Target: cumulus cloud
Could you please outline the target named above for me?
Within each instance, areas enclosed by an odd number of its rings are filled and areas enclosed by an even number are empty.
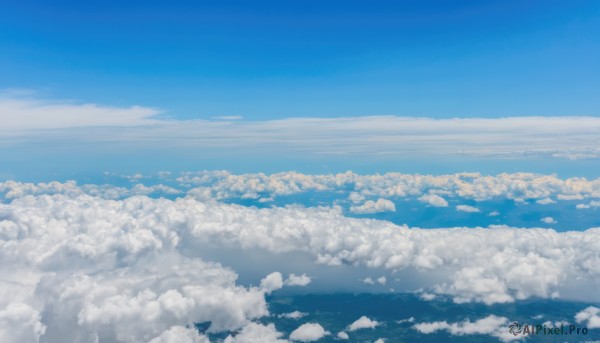
[[[285,285],[281,273],[273,273],[264,278],[258,287],[237,286],[235,271],[188,255],[204,242],[241,249],[261,249],[275,254],[298,251],[312,255],[317,262],[333,266],[343,264],[395,270],[413,268],[426,272],[438,272],[438,281],[427,292],[452,296],[455,302],[478,301],[490,304],[535,296],[547,298],[568,292],[572,279],[593,289],[600,281],[600,229],[560,232],[549,229],[521,229],[499,226],[482,228],[421,229],[395,225],[389,222],[345,217],[341,208],[288,206],[261,209],[214,202],[200,202],[191,197],[172,200],[135,195],[122,199],[88,195],[80,186],[59,183],[45,186],[49,194],[44,194],[39,185],[3,184],[10,197],[0,204],[0,291],[11,296],[0,296],[0,308],[10,309],[19,315],[2,312],[1,320],[23,318],[19,325],[6,323],[15,329],[4,333],[3,341],[18,340],[22,337],[43,337],[48,340],[116,339],[126,342],[148,341],[161,336],[174,327],[197,322],[211,322],[209,332],[224,332],[246,327],[250,321],[269,315],[264,295]]]
[[[438,195],[434,194],[427,194],[418,198],[419,200],[420,201],[428,204],[435,207],[446,207],[448,206],[448,202],[444,199]]]
[[[427,322],[415,324],[413,328],[419,332],[425,334],[430,334],[439,331],[446,331],[452,335],[471,335],[475,334],[486,335],[490,335],[498,338],[503,341],[515,340],[520,338],[509,333],[507,327],[508,319],[504,317],[499,317],[494,315],[490,315],[486,317],[473,322],[468,319],[464,321],[455,323],[449,323],[446,321]]]
[[[435,176],[431,175],[388,173],[380,175],[361,175],[350,172],[324,175],[310,175],[293,172],[286,172],[267,175],[261,173],[236,175],[223,171],[184,172],[177,180],[182,184],[198,187],[189,194],[200,193],[216,199],[233,198],[238,197],[257,198],[261,195],[271,197],[314,191],[335,191],[344,190],[349,192],[348,199],[355,205],[364,202],[367,197],[390,198],[413,197],[430,204],[443,205],[438,197],[445,201],[441,195],[478,201],[504,198],[519,201],[526,199],[540,200],[544,204],[552,197],[562,200],[571,199],[600,198],[600,179],[588,180],[584,178],[575,178],[561,179],[553,175],[542,175],[527,173],[500,174],[493,176],[485,176],[478,173],[461,173]]]
[[[311,278],[305,274],[300,275],[290,274],[288,278],[285,282],[285,285],[290,286],[305,286],[311,283]]]
[[[24,197],[9,204],[0,204],[0,273],[2,293],[12,293],[11,297],[2,296],[0,300],[0,325],[3,342],[37,341],[40,336],[45,341],[84,341],[88,340],[134,342],[154,340],[158,342],[189,335],[176,326],[210,321],[209,332],[222,332],[243,327],[251,320],[268,315],[265,293],[282,286],[281,274],[274,273],[263,279],[262,288],[247,288],[236,285],[237,274],[217,264],[183,256],[178,250],[180,236],[157,217],[127,224],[127,215],[147,213],[148,198],[129,198],[129,202],[104,200],[106,207],[97,203],[101,198],[80,194],[63,203],[68,197],[64,195]],[[178,215],[172,211],[169,216],[174,220]],[[202,337],[192,336],[194,340],[203,341]]]
[[[302,342],[311,342],[316,341],[330,334],[330,332],[326,331],[320,324],[316,323],[305,323],[293,331],[289,336],[290,340]]]
[[[590,306],[580,312],[576,313],[575,319],[577,323],[585,323],[588,329],[593,329],[600,328],[600,308],[594,307],[595,306]]]
[[[380,198],[376,201],[368,200],[361,205],[357,206],[351,206],[350,209],[351,212],[359,214],[364,214],[386,212],[392,212],[397,211],[393,202],[387,199]]]
[[[477,213],[481,211],[477,208],[472,206],[466,205],[457,205],[456,208],[457,211],[465,212],[470,213]]]
[[[281,273],[277,272],[273,272],[261,280],[260,285],[261,290],[265,291],[266,293],[270,293],[274,291],[282,288],[284,283]]]
[[[38,342],[40,337],[46,332],[46,326],[41,321],[39,312],[26,304],[18,302],[10,302],[4,309],[0,309],[0,341],[8,343],[33,342]]]
[[[363,316],[358,319],[348,326],[348,331],[352,332],[361,329],[373,329],[379,325],[380,325],[380,323],[365,316]]]

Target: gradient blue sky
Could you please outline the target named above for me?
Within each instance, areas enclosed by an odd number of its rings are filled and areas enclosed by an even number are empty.
[[[3,1],[0,11],[0,121],[0,179],[12,178],[41,180],[71,178],[77,173],[100,173],[106,170],[132,174],[139,171],[225,169],[240,172],[269,172],[291,170],[322,173],[352,170],[365,173],[390,171],[429,173],[472,171],[487,173],[524,171],[598,177],[600,158],[600,1],[431,1],[39,1]],[[557,119],[552,116],[587,116]],[[366,118],[388,114],[395,117]],[[291,119],[308,116],[321,119]]]
[[[35,89],[43,97],[84,101],[119,106],[140,105],[162,109],[163,115],[178,118],[205,118],[218,115],[239,115],[249,120],[298,116],[354,116],[388,114],[406,116],[451,117],[484,117],[534,115],[600,115],[600,19],[600,1],[348,1],[3,1],[0,16],[0,89],[15,88]]]

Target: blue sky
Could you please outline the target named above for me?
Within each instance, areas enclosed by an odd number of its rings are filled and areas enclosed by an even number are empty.
[[[263,1],[254,2],[234,1],[127,1],[78,2],[74,1],[5,1],[0,16],[0,88],[35,89],[41,96],[119,106],[140,105],[162,109],[163,115],[178,118],[205,118],[218,115],[240,115],[249,120],[281,117],[390,115],[440,117],[484,117],[534,115],[598,115],[600,106],[600,81],[599,4],[595,1]]]
[[[125,173],[214,169],[226,169],[238,172],[273,172],[290,170],[324,173],[352,170],[365,173],[392,171],[434,173],[473,171],[491,173],[525,171],[599,177],[600,137],[600,42],[600,4],[595,1],[235,1],[112,1],[92,2],[64,1],[42,2],[25,0],[4,3],[0,16],[0,154],[0,179],[74,178],[73,174],[109,171]]]

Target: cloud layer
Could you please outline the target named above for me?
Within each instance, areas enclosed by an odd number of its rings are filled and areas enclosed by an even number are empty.
[[[237,117],[214,117],[210,120],[172,120],[156,119],[157,110],[139,106],[121,108],[94,104],[80,104],[62,101],[50,101],[4,93],[0,99],[0,118],[5,124],[0,137],[17,136],[34,141],[59,142],[66,139],[70,141],[117,142],[127,145],[143,144],[147,146],[194,147],[232,153],[236,150],[294,152],[304,154],[329,155],[352,154],[386,156],[421,156],[425,153],[434,156],[461,155],[507,157],[540,156],[575,159],[600,157],[600,118],[590,117],[518,117],[496,118],[459,118],[443,119],[385,116],[327,118],[289,118],[277,120],[247,121]]]
[[[302,252],[312,256],[314,261],[334,268],[341,264],[396,271],[412,269],[425,276],[435,274],[437,279],[426,292],[450,297],[456,302],[502,303],[533,297],[569,297],[583,289],[597,289],[600,284],[600,228],[579,232],[559,232],[549,229],[521,229],[508,227],[427,229],[411,228],[383,221],[345,217],[340,207],[314,207],[290,206],[261,209],[221,203],[213,200],[199,201],[192,197],[171,200],[124,193],[112,200],[110,187],[80,187],[72,183],[36,185],[4,183],[5,202],[0,204],[0,309],[0,326],[12,329],[0,331],[3,341],[42,340],[95,341],[168,341],[172,337],[189,335],[184,326],[193,322],[210,322],[209,332],[242,331],[229,339],[232,343],[248,341],[259,332],[268,331],[275,341],[282,339],[276,328],[264,325],[252,326],[252,321],[268,314],[264,295],[282,287],[307,285],[312,279],[305,274],[284,276],[277,272],[267,275],[256,288],[236,285],[237,273],[216,263],[200,260],[194,252],[207,245],[232,249],[242,255],[253,248],[275,255],[288,252]],[[199,335],[190,339],[201,341],[207,338]],[[581,321],[598,316],[591,314]]]

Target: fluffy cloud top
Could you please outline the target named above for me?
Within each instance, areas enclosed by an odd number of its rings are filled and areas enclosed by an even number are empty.
[[[234,175],[224,171],[205,171],[193,173],[184,173],[176,179],[182,184],[202,187],[189,194],[207,192],[212,197],[219,199],[234,197],[258,198],[262,194],[266,194],[270,197],[312,191],[337,190],[344,189],[350,191],[349,198],[353,204],[363,202],[368,197],[386,198],[405,197],[415,197],[434,206],[444,204],[440,199],[446,201],[441,195],[448,197],[457,197],[479,201],[497,198],[505,198],[520,201],[526,199],[536,199],[546,203],[548,198],[555,197],[560,200],[590,198],[600,198],[600,179],[588,180],[584,178],[576,178],[561,179],[553,175],[542,175],[527,173],[500,174],[493,176],[485,176],[478,173],[462,173],[436,176],[430,175],[391,173],[372,175],[361,175],[350,172],[324,175],[311,175],[292,172],[277,173],[269,175],[261,174],[250,174]]]
[[[516,201],[531,199],[543,200],[554,196],[560,200],[568,199],[600,198],[600,179],[588,180],[584,178],[575,178],[561,179],[552,175],[541,175],[526,173],[502,174],[491,176],[484,176],[477,173],[462,173],[436,176],[413,174],[389,173],[378,175],[361,175],[350,172],[337,174],[315,175],[287,172],[268,175],[262,173],[235,175],[225,171],[204,171],[200,172],[185,172],[174,180],[179,183],[179,189],[160,184],[149,186],[139,185],[129,188],[111,186],[85,185],[79,186],[74,182],[59,183],[55,182],[34,184],[9,181],[0,183],[0,193],[11,199],[28,195],[51,194],[65,194],[69,195],[86,194],[113,199],[125,198],[134,195],[163,194],[177,194],[185,192],[199,200],[235,198],[272,199],[278,196],[295,194],[312,191],[347,191],[350,202],[356,207],[363,206],[367,198],[384,199],[412,197],[430,204],[443,205],[447,198],[459,198],[479,201],[500,198],[512,199]],[[589,207],[600,206],[600,201],[592,200],[587,204],[582,204]],[[379,207],[392,209],[389,203],[380,201]],[[371,199],[368,208],[377,208],[377,201]],[[142,180],[133,176],[123,176],[136,182]],[[158,179],[163,182],[168,179],[161,174]]]
[[[281,287],[284,283],[281,273],[273,273],[264,278],[259,287],[243,287],[236,284],[236,273],[226,268],[188,255],[204,242],[243,249],[260,249],[273,253],[302,251],[312,255],[317,262],[332,265],[347,264],[394,270],[414,268],[424,271],[440,271],[441,281],[428,292],[450,295],[456,302],[479,301],[487,303],[508,302],[533,296],[553,297],[568,290],[568,282],[575,279],[581,285],[596,287],[600,281],[600,229],[561,233],[547,229],[517,229],[508,227],[431,229],[408,228],[383,221],[345,217],[339,208],[306,208],[295,206],[262,209],[212,202],[199,202],[192,198],[169,199],[134,196],[120,200],[112,200],[86,194],[75,186],[67,186],[69,190],[50,195],[20,195],[0,204],[0,306],[0,322],[13,330],[1,332],[3,341],[11,342],[36,339],[77,341],[85,339],[116,340],[124,342],[146,341],[177,334],[175,327],[195,322],[211,322],[209,332],[220,332],[245,328],[252,320],[268,315],[264,294]],[[305,280],[302,275],[287,280]]]
[[[302,325],[296,329],[290,334],[289,338],[294,341],[305,342],[311,342],[316,341],[330,334],[330,333],[323,328],[320,324],[316,323],[307,323]]]
[[[362,316],[354,322],[348,326],[348,331],[352,332],[361,329],[372,329],[379,325],[380,325],[380,323],[369,318],[365,316]]]

